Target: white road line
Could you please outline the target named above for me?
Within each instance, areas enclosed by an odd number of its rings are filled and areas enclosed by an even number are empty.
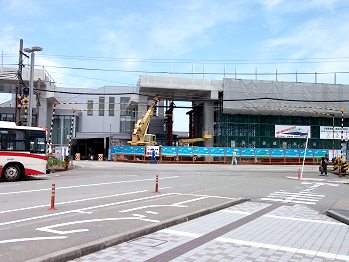
[[[158,207],[188,207],[182,204],[184,204],[192,202],[197,201],[208,198],[208,197],[204,196],[206,197],[202,197],[194,199],[184,201],[171,204],[161,205],[151,205],[139,207],[124,210],[118,211],[121,213],[129,212],[144,209]]]
[[[0,240],[0,244],[11,243],[21,242],[32,241],[49,240],[63,239],[68,238],[65,236],[56,236],[52,237],[43,237],[27,238],[12,239],[4,240]]]
[[[147,213],[152,214],[156,214],[154,215],[160,214],[158,212],[150,211],[144,211]]]
[[[317,204],[313,202],[297,201],[293,200],[277,199],[271,198],[265,197],[267,198],[261,198],[261,200],[266,201],[282,202],[287,203],[291,203],[306,204],[314,205]]]
[[[131,212],[133,211],[145,209],[157,207],[173,207],[174,205],[172,204],[165,204],[163,205],[151,205],[139,207],[118,211],[121,213]],[[188,206],[184,206],[176,205],[174,206],[177,207],[186,207]]]
[[[52,225],[44,227],[38,228],[35,230],[46,232],[62,235],[67,234],[78,233],[90,231],[87,229],[79,229],[75,230],[65,231],[54,230],[53,228],[72,225],[87,223],[102,222],[108,221],[127,220],[141,220],[141,221],[157,223],[159,222],[159,220],[155,220],[145,219],[137,217],[127,217],[123,218],[108,218],[98,219],[84,220],[69,222]]]
[[[296,199],[310,201],[318,201],[323,197],[308,197],[301,195],[288,195],[284,194],[286,195],[274,194],[269,194],[268,197],[284,198],[287,199]]]
[[[173,187],[160,187],[159,190],[167,189],[171,189]]]
[[[125,193],[116,194],[112,195],[104,196],[99,197],[91,198],[76,200],[67,201],[63,202],[59,202],[55,204],[56,206],[59,205],[75,203],[101,199],[110,198],[114,197],[127,195],[134,194],[143,193],[149,191],[147,190],[140,190],[142,191],[137,191]],[[46,205],[31,206],[31,207],[20,208],[2,211],[0,211],[0,214],[7,213],[16,212],[20,211],[33,209],[45,207],[48,207],[48,204],[44,204]]]
[[[170,195],[174,195],[177,193],[167,193],[169,194],[165,194],[148,197],[134,199],[117,202],[101,205],[94,206],[90,207],[72,210],[56,213],[45,215],[33,217],[26,218],[24,219],[14,220],[6,222],[0,223],[0,226],[14,224],[22,222],[30,221],[45,218],[63,215],[81,211],[83,211],[100,208],[118,205],[128,203],[136,202],[142,200],[150,199],[155,198],[162,197]]]
[[[175,206],[179,205],[180,207],[180,205],[192,202],[197,201],[208,198],[209,197],[205,196],[203,197],[202,197],[194,199],[184,201],[175,203],[172,205],[177,205]]]
[[[294,195],[304,195],[318,197],[325,197],[326,195],[319,194],[313,193],[315,194],[303,193],[299,193],[301,192],[295,193],[293,193],[282,190],[280,190],[273,193],[287,194]]]
[[[57,191],[57,190],[66,189],[78,188],[85,187],[98,186],[115,184],[132,183],[137,182],[152,181],[154,180],[152,177],[151,179],[133,180],[117,181],[111,182],[107,182],[90,184],[86,184],[71,186],[60,187],[56,187],[56,193]],[[0,195],[8,195],[15,194],[30,193],[43,191],[47,191],[51,190],[51,187],[47,188],[45,188],[32,190],[18,191],[6,192],[0,193]],[[158,179],[164,180],[167,179],[178,178],[178,176],[172,176],[168,177],[162,177]]]

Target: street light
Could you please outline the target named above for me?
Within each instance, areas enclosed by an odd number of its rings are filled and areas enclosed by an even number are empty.
[[[43,49],[43,48],[38,46],[34,46],[31,48],[25,48],[23,51],[27,53],[30,53],[31,57],[30,79],[29,88],[29,93],[28,97],[29,97],[28,116],[27,126],[32,126],[32,99],[34,86],[33,81],[34,83],[34,70],[35,52],[44,50]]]

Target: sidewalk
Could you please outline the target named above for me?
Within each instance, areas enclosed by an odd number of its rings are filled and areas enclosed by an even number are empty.
[[[346,224],[339,222],[304,205],[287,205],[256,202],[246,202],[164,229],[120,244],[80,258],[73,261],[155,261],[252,261],[349,261],[349,228]]]

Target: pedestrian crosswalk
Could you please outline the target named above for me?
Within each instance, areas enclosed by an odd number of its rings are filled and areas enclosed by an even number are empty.
[[[297,193],[288,192],[283,190],[279,190],[273,193],[272,193],[265,197],[261,198],[261,200],[266,201],[280,202],[287,203],[292,203],[303,204],[314,205],[320,200],[326,196],[327,195],[312,193],[307,192],[309,191],[301,191]]]
[[[267,201],[287,203],[303,204],[310,205],[315,205],[319,201],[327,195],[323,194],[320,194],[313,192],[318,188],[322,186],[327,186],[336,187],[346,182],[347,181],[339,180],[328,179],[318,178],[303,178],[301,184],[307,187],[299,192],[290,192],[283,190],[279,190],[275,192],[271,193],[265,197],[260,198],[260,200]],[[286,177],[293,180],[298,178],[292,177]]]

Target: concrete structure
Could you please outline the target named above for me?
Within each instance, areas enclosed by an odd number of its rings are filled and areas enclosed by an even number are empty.
[[[35,88],[41,83],[41,88],[52,92],[41,92],[39,112],[39,126],[50,127],[54,102],[59,102],[56,109],[53,127],[52,143],[60,145],[67,144],[70,131],[71,119],[74,118],[73,135],[74,146],[72,153],[78,152],[86,156],[90,147],[94,147],[100,153],[106,154],[110,144],[117,145],[124,145],[130,139],[130,135],[134,122],[146,112],[148,103],[156,96],[162,97],[157,113],[150,123],[149,132],[157,135],[159,144],[166,145],[166,117],[165,113],[171,101],[192,101],[192,110],[188,109],[190,131],[190,137],[201,137],[203,130],[209,131],[214,135],[213,139],[201,144],[207,146],[240,147],[303,148],[306,140],[297,138],[281,138],[275,137],[276,125],[308,126],[311,131],[310,148],[319,148],[323,149],[340,148],[340,140],[334,138],[322,139],[320,133],[321,127],[341,126],[341,118],[339,108],[344,108],[344,117],[346,117],[349,106],[343,102],[334,103],[334,101],[349,100],[349,94],[345,92],[347,85],[298,83],[275,81],[249,80],[234,79],[214,80],[151,76],[145,75],[140,76],[137,86],[107,86],[95,89],[69,89],[57,88],[44,70],[35,70]],[[15,69],[5,69],[0,76],[0,92],[15,92],[17,82]],[[14,102],[14,95],[11,103],[4,104],[0,112],[4,118],[10,120]],[[30,72],[26,68],[23,72],[23,78],[28,81]],[[349,122],[344,118],[343,125],[349,127]],[[321,104],[308,101],[323,101]],[[332,111],[326,110],[330,107],[334,107]]]

